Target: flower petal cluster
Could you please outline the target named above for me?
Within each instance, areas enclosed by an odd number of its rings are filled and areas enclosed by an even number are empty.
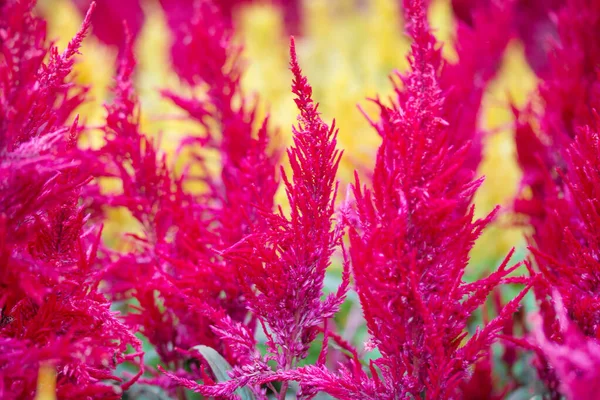
[[[236,255],[238,271],[244,283],[243,287],[254,289],[246,291],[246,298],[250,308],[269,329],[271,339],[268,343],[270,352],[277,355],[278,368],[286,370],[294,366],[295,361],[305,358],[309,345],[315,338],[318,327],[328,318],[332,317],[343,300],[348,281],[344,281],[338,292],[322,300],[325,273],[335,249],[340,246],[343,224],[332,228],[337,188],[336,175],[342,153],[336,148],[337,131],[334,122],[330,127],[320,118],[317,105],[312,101],[312,89],[298,64],[293,40],[291,46],[291,70],[294,76],[292,91],[296,97],[295,101],[300,113],[297,126],[293,128],[294,143],[287,151],[293,179],[289,179],[282,167],[281,172],[291,209],[289,218],[281,212],[264,216],[266,224],[263,228],[254,229],[239,251],[249,251]]]
[[[222,254],[252,232],[253,227],[266,224],[262,211],[271,211],[279,182],[276,178],[276,166],[281,153],[272,141],[273,135],[268,119],[259,120],[257,116],[257,103],[251,104],[242,89],[240,79],[243,72],[240,46],[233,44],[231,27],[213,2],[203,1],[196,3],[192,20],[184,27],[188,40],[173,48],[175,65],[181,65],[180,76],[195,89],[205,88],[205,95],[188,97],[167,91],[163,94],[186,113],[186,117],[199,124],[203,130],[203,136],[191,136],[185,139],[182,147],[194,153],[194,160],[190,167],[199,170],[199,174],[186,176],[186,183],[201,183],[205,189],[193,197],[192,216],[183,221],[177,240],[176,262],[181,274],[174,284],[192,301],[204,295],[197,289],[199,277],[208,281],[217,279],[212,296],[223,299],[218,305],[210,304],[210,313],[215,312],[214,321],[220,321],[223,312],[235,322],[245,322],[248,313],[243,283],[235,278],[239,273],[234,262]],[[206,153],[217,153],[220,162],[218,174],[211,173]],[[222,352],[235,364],[241,354],[221,348]],[[245,325],[253,333],[257,318],[253,315]]]
[[[99,179],[115,179],[120,183],[121,191],[104,193],[99,191],[89,193],[94,209],[104,211],[113,208],[126,209],[139,224],[141,232],[133,237],[133,250],[123,253],[107,251],[104,261],[109,267],[104,275],[106,292],[115,300],[136,299],[135,312],[128,313],[127,318],[130,324],[140,330],[156,348],[157,353],[165,363],[173,363],[180,359],[175,347],[189,345],[188,338],[192,341],[201,341],[206,330],[185,330],[188,313],[181,297],[174,293],[169,282],[172,266],[163,260],[162,254],[169,258],[177,222],[185,218],[186,207],[191,201],[182,191],[180,181],[176,180],[166,161],[166,156],[159,151],[157,143],[139,131],[139,102],[132,83],[135,63],[130,39],[121,56],[113,89],[114,97],[112,103],[106,106],[107,112],[104,134],[105,144],[94,153],[98,162],[95,166],[95,177]],[[193,321],[197,315],[191,313],[188,318]]]

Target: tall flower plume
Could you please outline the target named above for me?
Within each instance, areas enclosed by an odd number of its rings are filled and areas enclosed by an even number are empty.
[[[598,360],[593,357],[594,349],[600,345],[600,308],[599,295],[600,281],[597,276],[598,265],[597,256],[600,244],[597,225],[600,217],[599,191],[600,143],[598,132],[600,125],[597,119],[593,126],[586,125],[579,128],[574,142],[565,153],[565,169],[558,170],[562,185],[551,198],[546,200],[546,212],[543,235],[544,239],[553,241],[538,241],[545,246],[532,247],[532,251],[539,269],[544,278],[536,288],[536,295],[541,306],[539,321],[533,334],[533,344],[538,346],[537,353],[540,358],[536,361],[540,376],[545,382],[552,398],[560,398],[561,393],[570,399],[583,398],[581,393],[592,393],[593,389],[589,385],[597,379]],[[548,243],[555,243],[550,248]]]
[[[100,229],[88,225],[85,211],[79,204],[82,186],[89,181],[89,166],[75,146],[80,129],[76,120],[68,126],[65,121],[82,101],[86,90],[72,84],[69,77],[76,53],[89,26],[93,5],[89,10],[80,31],[61,54],[55,46],[47,47],[44,22],[32,14],[33,2],[7,1],[0,6],[0,55],[1,94],[0,107],[0,333],[1,366],[0,397],[10,399],[34,398],[39,370],[52,369],[56,374],[56,394],[62,398],[118,398],[138,377],[126,382],[114,372],[120,363],[139,360],[141,347],[139,342],[110,309],[110,302],[98,291],[103,268],[96,260]],[[128,355],[128,346],[132,346],[138,352]],[[49,56],[47,64],[42,63],[45,56]]]
[[[163,93],[204,130],[202,137],[188,137],[181,146],[194,152],[194,161],[190,167],[200,169],[199,175],[190,176],[186,182],[200,182],[207,188],[194,197],[194,213],[199,224],[191,224],[188,219],[178,238],[178,252],[176,258],[182,274],[175,284],[192,302],[203,294],[197,290],[199,276],[209,281],[218,276],[213,295],[225,299],[217,306],[209,305],[215,322],[221,319],[223,311],[233,322],[244,322],[248,314],[242,283],[235,279],[237,272],[235,264],[221,253],[249,235],[254,226],[264,223],[260,210],[272,210],[275,193],[279,184],[275,177],[280,151],[272,141],[273,131],[267,119],[258,121],[256,103],[252,104],[242,89],[240,81],[243,71],[241,56],[242,48],[233,42],[231,26],[211,1],[196,2],[193,19],[183,27],[189,40],[174,49],[173,56],[182,67],[179,74],[194,88],[206,88],[206,96],[186,97],[170,92]],[[206,152],[215,152],[220,158],[219,175],[212,174],[205,156]],[[222,352],[235,364],[240,361],[238,353],[221,346],[216,349]],[[244,328],[254,331],[256,319],[253,315]]]
[[[290,216],[286,217],[281,210],[277,214],[265,209],[260,210],[265,223],[254,225],[250,235],[228,250],[228,256],[237,265],[238,278],[243,286],[247,306],[260,322],[267,335],[267,354],[262,358],[246,339],[251,333],[229,320],[218,323],[215,329],[230,346],[247,352],[246,363],[232,368],[231,381],[211,386],[205,386],[173,377],[182,384],[205,395],[230,396],[238,387],[249,385],[257,396],[264,396],[259,385],[275,380],[284,380],[278,395],[283,400],[288,387],[286,373],[295,368],[300,361],[306,357],[309,346],[320,330],[327,330],[326,320],[334,315],[344,298],[348,283],[347,272],[339,289],[322,300],[325,273],[334,251],[341,243],[344,224],[332,227],[335,212],[336,174],[342,154],[336,148],[336,130],[323,122],[312,99],[312,89],[299,68],[293,39],[291,45],[291,68],[294,78],[292,88],[300,114],[298,127],[294,127],[294,144],[287,152],[291,166],[293,179],[289,179],[283,169],[281,171],[291,209]],[[268,367],[267,361],[275,361],[275,372]],[[323,355],[327,351],[325,341]],[[310,387],[304,389],[313,392]]]

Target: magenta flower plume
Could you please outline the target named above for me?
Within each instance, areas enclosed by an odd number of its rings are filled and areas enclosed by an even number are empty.
[[[117,299],[135,298],[139,303],[138,312],[127,314],[129,322],[147,336],[150,342],[155,345],[159,356],[168,363],[175,357],[172,346],[177,337],[173,323],[173,313],[177,312],[177,307],[170,307],[162,314],[157,303],[164,302],[169,306],[169,302],[164,299],[160,284],[166,281],[160,273],[163,265],[157,254],[165,244],[177,203],[173,182],[164,157],[158,151],[154,142],[145,137],[139,130],[139,103],[131,80],[135,65],[130,41],[122,52],[113,90],[114,96],[112,104],[106,106],[105,145],[97,152],[100,162],[95,176],[118,178],[122,184],[122,192],[106,195],[95,194],[94,202],[103,207],[122,207],[129,210],[142,227],[143,236],[139,238],[139,246],[131,254],[117,255],[106,260],[110,267],[106,274],[107,292]],[[153,275],[160,277],[152,280]]]
[[[600,339],[598,289],[600,283],[597,277],[598,264],[596,255],[599,251],[597,223],[600,209],[598,205],[600,176],[597,171],[599,163],[598,118],[596,111],[600,105],[599,83],[597,67],[600,59],[600,47],[597,36],[600,31],[600,1],[567,0],[557,14],[556,23],[558,37],[550,54],[550,64],[538,91],[544,108],[537,122],[531,112],[517,113],[516,139],[519,161],[524,171],[522,185],[530,192],[515,201],[515,209],[526,217],[533,229],[531,241],[533,255],[543,278],[535,288],[536,296],[540,306],[542,332],[537,332],[536,364],[540,378],[544,381],[552,398],[559,398],[562,394],[572,396],[571,389],[565,388],[564,362],[556,358],[558,348],[565,350],[577,342],[589,342],[592,347]],[[565,324],[575,326],[567,333],[578,331],[575,337],[583,335],[590,339],[570,341],[564,328]],[[581,374],[588,375],[593,372],[581,370]],[[560,296],[560,305],[556,304],[556,296]],[[539,124],[539,133],[532,127]]]
[[[170,92],[164,93],[193,120],[201,124],[205,137],[191,137],[184,141],[183,147],[194,151],[195,159],[191,167],[198,167],[203,172],[198,176],[186,176],[186,182],[200,181],[208,189],[194,199],[195,219],[203,225],[187,223],[180,236],[178,258],[180,267],[190,266],[175,284],[193,299],[197,296],[197,283],[200,276],[212,281],[214,275],[218,276],[220,281],[215,287],[214,295],[218,297],[225,293],[225,301],[216,308],[218,321],[223,310],[235,323],[244,321],[248,313],[243,297],[243,288],[235,278],[237,269],[232,261],[222,255],[222,251],[229,248],[250,234],[254,226],[265,223],[260,210],[272,211],[274,196],[279,184],[275,177],[280,151],[271,141],[272,133],[268,120],[257,121],[256,104],[250,105],[240,83],[242,73],[241,48],[233,44],[231,28],[218,9],[212,2],[202,1],[195,5],[193,18],[185,28],[192,39],[181,46],[182,57],[189,57],[183,77],[196,88],[204,86],[208,89],[205,97],[186,98]],[[202,153],[195,153],[196,145],[207,151],[215,151],[220,155],[221,169],[218,177],[210,174]],[[224,348],[219,348],[234,364],[239,354],[227,353]],[[257,319],[251,318],[247,328],[253,331]]]
[[[20,1],[7,1],[2,4],[2,29],[4,37],[2,44],[3,53],[2,64],[2,93],[1,104],[3,117],[0,123],[3,131],[2,146],[11,150],[16,146],[34,138],[39,138],[52,133],[66,122],[67,118],[83,100],[86,90],[66,80],[72,69],[74,57],[77,53],[89,24],[91,15],[89,11],[84,24],[85,29],[81,30],[61,54],[55,46],[50,47],[46,46],[46,35],[45,22],[30,13],[34,2]],[[43,63],[44,57],[48,57],[48,64]]]
[[[233,368],[230,381],[213,385],[201,385],[172,376],[179,383],[206,396],[229,396],[240,387],[248,385],[255,395],[264,398],[260,385],[276,380],[284,380],[278,398],[284,399],[288,387],[289,371],[296,367],[298,362],[305,358],[310,344],[323,327],[327,332],[326,321],[333,316],[344,299],[349,279],[347,268],[338,291],[322,299],[325,273],[335,249],[342,244],[343,225],[332,227],[335,212],[336,174],[342,154],[336,148],[336,130],[323,122],[312,99],[312,89],[298,66],[293,39],[291,45],[291,68],[294,78],[292,88],[300,114],[298,127],[294,127],[294,144],[288,151],[293,179],[289,179],[285,172],[281,170],[291,208],[291,215],[287,217],[281,212],[273,214],[265,208],[260,211],[264,222],[254,225],[251,233],[227,252],[229,258],[235,263],[248,308],[261,324],[267,336],[267,355],[262,357],[254,351],[250,332],[229,319],[217,324],[215,331],[237,351],[247,354],[246,362]],[[268,361],[275,361],[275,372],[267,365]],[[310,386],[302,390],[312,392]]]
[[[564,184],[565,197],[552,199],[548,205],[549,210],[545,226],[544,237],[554,239],[555,247],[549,248],[533,248],[537,263],[547,282],[561,297],[568,316],[585,335],[600,340],[600,279],[596,276],[599,264],[595,256],[600,250],[600,233],[597,226],[600,221],[600,192],[598,188],[600,184],[600,139],[597,132],[600,126],[597,122],[593,128],[588,126],[581,128],[574,143],[568,151],[566,160],[568,171],[561,173]],[[557,332],[557,339],[562,336]]]
[[[194,199],[192,220],[187,218],[178,240],[177,264],[181,274],[174,284],[188,296],[188,301],[198,302],[205,291],[197,291],[198,280],[216,281],[209,293],[223,300],[208,307],[216,322],[226,315],[231,323],[247,321],[246,326],[238,329],[248,329],[252,338],[257,320],[254,316],[247,320],[248,311],[242,282],[235,279],[238,274],[235,264],[229,257],[224,257],[222,252],[246,237],[255,227],[266,223],[262,212],[272,212],[274,196],[279,184],[275,177],[280,151],[271,141],[272,131],[266,119],[257,125],[256,104],[250,105],[241,87],[240,79],[243,72],[240,47],[232,43],[232,29],[212,1],[201,1],[196,4],[192,20],[184,27],[192,39],[182,44],[176,49],[187,61],[180,73],[191,86],[207,88],[206,96],[187,98],[171,92],[164,93],[192,119],[202,125],[204,136],[187,138],[183,144],[183,148],[192,150],[195,156],[192,166],[202,170],[200,175],[186,177],[186,182],[200,181],[207,189]],[[212,175],[201,152],[195,153],[198,145],[203,150],[217,152],[222,162],[219,176]],[[245,360],[245,353],[221,345],[215,348],[234,364]]]
[[[76,123],[65,125],[66,120],[83,99],[85,89],[75,86],[69,78],[76,54],[89,26],[93,5],[88,12],[81,29],[62,54],[53,46],[48,48],[45,39],[45,23],[32,14],[33,2],[7,1],[0,6],[0,73],[1,78],[0,122],[0,397],[8,399],[27,399],[34,398],[40,366],[48,365],[56,371],[56,395],[64,399],[118,398],[138,377],[126,382],[115,374],[116,367],[126,361],[139,361],[141,344],[110,310],[110,304],[98,289],[103,270],[96,260],[100,229],[89,225],[83,208],[80,204],[82,186],[89,181],[89,166],[75,146],[80,129]],[[137,352],[128,355],[128,346],[132,346]],[[42,63],[48,54],[48,64]]]
[[[482,101],[484,94],[501,66],[501,61],[508,43],[515,35],[514,21],[516,1],[480,0],[452,1],[458,19],[455,44],[458,59],[453,62],[442,59],[440,51],[436,52],[435,59],[431,61],[439,76],[439,87],[445,100],[441,105],[441,116],[448,124],[446,128],[449,145],[459,148],[469,144],[468,155],[461,168],[473,173],[477,171],[482,158],[482,150],[486,132],[479,125]],[[427,9],[431,1],[425,1]],[[406,17],[409,10],[403,8]]]
[[[594,112],[600,104],[597,67],[600,61],[600,43],[595,39],[600,31],[600,3],[596,1],[578,0],[568,0],[557,13],[556,22],[558,37],[550,54],[550,62],[547,73],[539,87],[539,91],[544,110],[535,124],[540,126],[539,134],[533,130],[534,117],[531,112],[518,113],[518,123],[516,131],[516,141],[519,160],[524,172],[522,186],[528,188],[532,196],[523,196],[515,201],[515,210],[525,215],[534,229],[533,239],[539,248],[554,248],[553,238],[545,238],[545,218],[552,206],[545,206],[562,191],[561,179],[555,174],[556,168],[565,168],[565,152],[572,143],[580,127],[594,125]]]
[[[181,75],[186,82],[195,87],[207,86],[207,96],[188,98],[169,91],[163,93],[204,129],[205,137],[189,137],[183,144],[185,148],[197,144],[207,150],[216,150],[220,156],[222,168],[219,180],[206,173],[198,178],[210,188],[207,201],[211,205],[216,202],[219,206],[219,222],[218,234],[223,237],[224,242],[219,248],[229,247],[247,235],[254,222],[261,219],[257,215],[257,209],[272,210],[273,198],[278,186],[275,176],[275,166],[281,154],[270,142],[272,133],[267,120],[257,124],[261,127],[256,132],[256,105],[250,105],[241,87],[240,79],[242,75],[241,47],[232,43],[232,31],[217,8],[212,2],[204,0],[196,3],[192,20],[182,28],[186,30],[189,39],[173,49],[174,57],[181,60]],[[195,166],[203,171],[207,170],[203,156],[198,153]]]
[[[292,90],[296,97],[295,101],[300,113],[298,126],[293,128],[294,144],[287,152],[291,165],[293,180],[289,180],[284,170],[281,171],[292,213],[288,219],[282,213],[264,216],[268,220],[264,229],[257,229],[245,240],[251,251],[238,260],[240,277],[244,280],[244,288],[256,288],[246,292],[249,308],[268,326],[271,336],[270,351],[277,355],[278,368],[289,369],[299,360],[305,357],[308,346],[317,333],[316,327],[334,314],[344,297],[347,281],[344,282],[339,292],[322,301],[323,281],[333,253],[340,244],[343,231],[339,225],[332,230],[337,186],[335,179],[342,152],[336,149],[336,132],[335,123],[330,127],[323,122],[312,99],[312,89],[300,69],[296,56],[293,38],[291,44],[291,68],[294,78]],[[285,351],[278,351],[279,346]]]
[[[584,398],[574,394],[579,390],[593,390],[585,383],[586,379],[594,380],[597,367],[593,358],[582,361],[580,352],[587,348],[591,349],[600,345],[600,302],[599,292],[600,282],[597,276],[598,264],[596,257],[600,245],[597,225],[600,219],[600,193],[598,189],[600,181],[600,139],[597,132],[600,125],[596,122],[593,129],[589,126],[581,127],[573,144],[565,153],[566,170],[558,170],[563,187],[557,188],[552,197],[546,199],[545,208],[544,231],[535,234],[545,240],[536,242],[542,245],[530,248],[543,278],[535,288],[536,296],[540,305],[539,326],[534,333],[533,344],[537,355],[535,365],[552,398],[560,398],[561,394],[573,398]],[[572,373],[567,369],[570,364],[581,378],[573,380]]]
[[[472,172],[476,171],[482,159],[482,150],[486,132],[479,125],[482,100],[485,92],[500,68],[502,58],[508,43],[515,35],[514,22],[516,1],[482,0],[454,0],[452,3],[458,22],[454,40],[458,60],[454,62],[441,59],[441,53],[437,52],[440,59],[433,62],[439,74],[439,86],[446,100],[442,105],[442,118],[448,123],[447,130],[449,143],[457,148],[469,143],[468,156],[462,168]],[[425,1],[427,9],[431,1]],[[406,17],[409,10],[403,9]]]

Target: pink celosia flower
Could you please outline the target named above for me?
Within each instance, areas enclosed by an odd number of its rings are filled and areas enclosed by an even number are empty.
[[[121,255],[116,254],[106,261],[111,265],[104,277],[108,283],[107,290],[115,299],[134,298],[138,301],[137,312],[128,314],[129,322],[147,336],[164,362],[171,363],[179,359],[175,346],[188,344],[179,342],[181,336],[176,329],[177,315],[184,317],[182,300],[170,288],[166,275],[171,267],[163,262],[159,256],[162,251],[170,254],[170,234],[176,218],[180,218],[188,199],[182,193],[179,183],[174,180],[165,158],[157,149],[155,143],[139,132],[139,105],[131,80],[135,63],[130,42],[122,53],[115,85],[113,103],[107,106],[108,112],[104,129],[106,144],[96,152],[100,162],[96,167],[96,177],[116,177],[122,182],[122,192],[109,195],[96,194],[95,202],[106,207],[125,207],[142,226],[143,236],[138,238],[139,245],[131,254]],[[197,335],[193,340],[202,340],[203,330],[192,331]],[[166,308],[164,312],[160,310],[162,302]],[[197,316],[191,313],[188,318],[192,319]]]
[[[437,71],[439,68],[439,86],[446,101],[442,103],[442,117],[448,124],[447,130],[449,143],[456,147],[462,147],[469,143],[469,154],[462,168],[473,172],[477,170],[482,157],[482,149],[485,132],[478,126],[483,96],[488,86],[498,71],[507,45],[515,34],[513,20],[515,15],[514,8],[514,1],[484,0],[468,0],[453,2],[455,12],[459,18],[456,31],[455,46],[458,59],[455,63],[440,59],[433,62]],[[427,9],[431,2],[425,1]]]
[[[336,130],[323,122],[312,99],[312,89],[300,70],[292,40],[291,51],[291,68],[294,78],[292,87],[300,113],[298,126],[294,128],[294,144],[288,151],[294,180],[289,180],[282,169],[282,174],[291,208],[291,217],[284,216],[282,211],[272,215],[269,209],[262,209],[263,223],[255,224],[250,234],[227,252],[237,267],[238,278],[242,284],[248,308],[259,320],[267,336],[267,356],[261,357],[254,349],[252,333],[239,324],[227,319],[216,325],[215,331],[237,352],[246,355],[245,363],[234,367],[230,375],[232,380],[214,385],[202,385],[171,375],[180,384],[208,396],[230,396],[238,387],[248,385],[257,396],[264,398],[260,385],[275,380],[288,380],[290,375],[285,374],[307,355],[308,347],[326,320],[334,315],[344,298],[348,280],[347,272],[338,291],[322,300],[325,272],[335,248],[341,245],[342,225],[332,229],[336,186],[335,178],[341,155],[336,148]],[[288,386],[285,381],[279,391],[279,399],[285,398]],[[315,392],[311,387],[302,388],[304,395]],[[267,365],[268,361],[275,361],[275,373]],[[323,359],[326,353],[327,342],[325,341]]]
[[[293,128],[294,144],[287,152],[292,169],[293,181],[281,170],[292,213],[288,219],[281,214],[265,215],[266,225],[263,229],[255,229],[247,239],[236,257],[240,276],[245,284],[247,301],[250,309],[268,329],[270,337],[268,342],[269,350],[276,357],[278,369],[286,370],[294,367],[297,361],[306,357],[309,344],[314,340],[317,332],[315,328],[334,315],[344,297],[347,283],[345,279],[338,292],[321,301],[325,273],[334,250],[341,244],[342,227],[331,229],[337,185],[335,179],[341,155],[336,148],[336,132],[334,124],[330,127],[323,122],[312,99],[312,89],[302,74],[296,58],[293,40],[291,46],[291,69],[294,76],[292,90],[296,97],[295,101],[300,113],[298,126]]]
[[[109,291],[115,299],[134,298],[139,303],[127,317],[132,326],[137,326],[155,347],[162,361],[174,370],[182,369],[187,357],[179,352],[179,348],[186,349],[199,343],[219,348],[219,343],[209,327],[212,323],[211,317],[203,314],[207,304],[219,309],[221,303],[236,302],[237,285],[230,283],[231,272],[211,263],[209,247],[214,245],[214,233],[205,228],[213,217],[192,195],[183,190],[183,178],[177,178],[166,162],[166,155],[160,152],[156,142],[145,137],[139,130],[139,103],[131,80],[135,65],[131,41],[123,51],[114,88],[115,98],[107,108],[107,122],[104,128],[106,143],[97,153],[103,163],[97,166],[97,177],[116,177],[122,182],[122,192],[108,195],[96,195],[95,202],[106,206],[127,208],[141,225],[143,234],[136,237],[136,247],[128,254],[111,254],[110,269],[105,276]],[[197,295],[196,307],[190,308],[190,302],[173,282],[181,286],[190,285],[194,277],[193,289]],[[224,301],[219,299],[223,290],[226,294]]]
[[[580,0],[568,0],[557,14],[557,28],[559,37],[550,56],[550,63],[539,90],[544,109],[539,122],[541,132],[537,136],[531,126],[531,112],[526,112],[519,115],[516,133],[516,140],[519,162],[524,170],[523,185],[531,188],[532,196],[520,198],[515,204],[516,211],[528,215],[535,230],[533,238],[540,248],[553,248],[554,242],[543,243],[545,214],[553,207],[546,207],[547,200],[557,196],[561,190],[562,184],[555,173],[555,168],[564,168],[564,152],[571,144],[579,127],[594,124],[594,111],[600,104],[600,94],[596,69],[600,59],[600,44],[596,38],[600,28],[600,3],[596,1]]]
[[[523,186],[528,187],[532,195],[516,200],[515,210],[528,216],[534,231],[532,238],[536,248],[536,259],[543,274],[562,295],[567,309],[571,311],[571,305],[586,306],[579,300],[571,303],[570,294],[577,293],[566,287],[581,287],[583,281],[593,279],[593,266],[588,263],[595,251],[593,205],[597,196],[593,188],[598,178],[594,172],[597,157],[594,152],[597,147],[597,118],[594,111],[600,104],[597,67],[600,54],[600,45],[595,38],[600,29],[600,1],[569,0],[558,14],[557,23],[559,38],[551,57],[550,70],[540,86],[540,95],[545,109],[540,118],[540,134],[536,133],[529,120],[533,116],[531,112],[518,113],[516,136],[519,161],[524,170]],[[587,326],[586,318],[576,318],[577,322]],[[590,335],[597,335],[583,326],[579,326]],[[551,294],[547,288],[545,295]],[[553,313],[552,308],[547,311]]]
[[[246,320],[247,310],[243,300],[243,286],[234,278],[237,271],[232,262],[218,253],[240,241],[251,232],[253,226],[266,224],[260,210],[272,210],[274,196],[278,186],[275,174],[276,164],[280,156],[279,150],[270,143],[272,132],[267,120],[262,121],[257,130],[256,104],[249,104],[241,87],[240,79],[242,74],[241,47],[233,45],[231,28],[218,10],[211,2],[203,1],[196,4],[194,16],[187,27],[191,39],[175,48],[187,61],[180,72],[190,85],[204,85],[208,88],[206,97],[186,98],[171,92],[164,94],[204,128],[205,137],[191,137],[184,142],[184,147],[194,150],[193,146],[198,144],[206,150],[217,151],[221,158],[221,170],[218,178],[207,172],[198,178],[190,177],[188,181],[198,179],[206,185],[207,191],[195,199],[194,211],[196,220],[206,227],[198,226],[187,221],[184,229],[178,237],[177,263],[183,274],[174,284],[192,299],[198,297],[197,282],[202,275],[214,280],[215,273],[219,280],[215,287],[214,296],[226,298],[218,305],[235,323]],[[208,169],[201,155],[197,153],[194,165],[204,171]],[[219,348],[234,364],[239,354],[229,353],[225,348]],[[256,321],[255,316],[248,322],[248,328],[253,332]],[[215,321],[222,318],[218,310]]]
[[[554,291],[561,297],[560,313],[564,304],[567,316],[582,334],[592,338],[600,339],[600,319],[598,298],[597,257],[599,249],[597,228],[599,209],[597,204],[600,194],[597,189],[600,176],[597,172],[600,161],[598,154],[598,118],[595,111],[600,105],[597,67],[600,55],[600,45],[596,37],[600,31],[600,1],[568,0],[556,17],[558,38],[550,58],[550,65],[539,90],[544,109],[539,118],[539,135],[532,127],[532,112],[518,113],[516,136],[519,161],[524,170],[523,186],[529,188],[530,194],[515,201],[515,209],[525,215],[534,229],[531,241],[536,262],[544,278],[535,288],[543,321],[543,335],[558,344],[567,342],[556,311]],[[540,378],[544,380],[552,398],[559,398],[558,379],[563,379],[551,353],[546,352],[553,346],[542,346],[536,349],[538,356],[536,361]]]
[[[581,128],[575,142],[567,154],[568,173],[562,174],[564,181],[564,196],[547,200],[548,211],[543,237],[554,243],[553,247],[542,247],[534,250],[539,268],[548,282],[561,296],[570,317],[585,335],[600,339],[600,279],[595,275],[598,268],[597,255],[600,251],[600,233],[597,227],[600,220],[600,191],[597,187],[600,183],[600,139],[597,132],[597,123],[593,131],[591,127]]]
[[[31,13],[34,2],[8,1],[0,4],[0,94],[0,235],[0,397],[10,399],[25,399],[34,397],[38,371],[42,365],[49,365],[57,371],[56,391],[60,398],[86,399],[97,398],[118,398],[136,379],[124,383],[114,372],[119,364],[141,356],[141,345],[110,309],[110,303],[98,291],[102,271],[98,267],[96,260],[100,229],[86,226],[87,217],[79,203],[81,187],[88,181],[89,167],[75,146],[79,130],[77,120],[70,126],[64,126],[65,121],[82,100],[86,90],[75,86],[68,80],[73,64],[73,59],[89,26],[92,7],[88,12],[81,29],[62,54],[53,46],[48,49],[45,39],[45,23]],[[139,353],[127,355],[128,346],[133,346]],[[41,63],[48,54],[48,64]]]
[[[568,331],[577,330],[579,336],[584,335],[596,340],[600,339],[600,304],[598,294],[599,281],[596,275],[598,264],[596,255],[600,251],[597,226],[600,214],[598,185],[600,178],[598,171],[600,164],[600,140],[597,133],[598,123],[593,130],[590,126],[580,128],[574,143],[566,153],[564,151],[566,170],[559,171],[561,187],[549,178],[546,182],[546,188],[552,188],[551,195],[546,197],[543,204],[544,215],[538,217],[538,221],[543,221],[543,230],[535,232],[536,247],[531,248],[544,279],[534,289],[540,305],[541,331],[536,336],[543,335],[558,346],[568,340],[561,325],[565,317],[576,327]],[[533,349],[537,355],[535,363],[539,376],[546,384],[552,398],[560,398],[558,391],[563,379],[552,355],[546,351],[549,346],[541,346]],[[561,298],[560,305],[552,305],[557,296]],[[583,371],[584,376],[592,371]],[[566,313],[563,319],[559,313]]]

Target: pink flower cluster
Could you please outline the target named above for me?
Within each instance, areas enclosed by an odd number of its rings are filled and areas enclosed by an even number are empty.
[[[140,363],[141,343],[110,308],[111,304],[99,291],[106,267],[97,257],[101,227],[89,225],[85,204],[81,202],[84,187],[93,176],[76,144],[81,128],[77,122],[66,124],[67,118],[84,99],[85,90],[67,80],[73,65],[73,59],[90,24],[91,7],[80,31],[62,54],[46,43],[44,21],[32,15],[33,3],[10,0],[0,3],[0,86],[0,397],[7,399],[32,398],[35,394],[39,365],[47,364],[57,371],[57,395],[61,398],[118,398],[139,376],[126,380],[114,374],[117,366],[128,361]]]
[[[242,48],[234,42],[230,1],[161,2],[175,39],[171,48],[172,66],[193,96],[166,90],[162,93],[204,132],[184,139],[179,150],[190,155],[182,173],[160,148],[160,139],[147,137],[140,128],[140,102],[133,83],[137,66],[132,47],[143,22],[139,1],[116,5],[108,0],[90,4],[81,29],[62,54],[47,41],[45,21],[33,13],[34,0],[0,0],[0,398],[12,399],[35,398],[40,370],[47,366],[56,372],[56,397],[79,399],[135,397],[150,387],[166,398],[186,399],[190,389],[205,397],[257,399],[313,398],[322,392],[339,399],[491,399],[529,388],[516,376],[515,365],[534,366],[547,398],[595,399],[600,368],[600,147],[599,130],[600,0],[566,0],[544,5],[525,1],[452,1],[460,22],[457,32],[457,62],[446,62],[427,22],[428,0],[404,0],[402,8],[411,42],[408,73],[393,76],[395,93],[389,101],[374,99],[380,115],[370,123],[382,140],[368,179],[358,175],[339,206],[337,172],[341,157],[335,125],[324,122],[297,57],[293,38],[290,44],[292,89],[299,114],[287,154],[291,173],[278,166],[282,153],[268,119],[259,120],[257,102],[242,90]],[[483,179],[476,177],[484,134],[478,125],[483,94],[496,74],[506,46],[512,37],[523,37],[531,60],[544,33],[554,37],[542,63],[531,62],[540,76],[539,103],[515,112],[518,158],[524,172],[521,195],[513,202],[519,221],[532,227],[527,276],[518,275],[521,263],[511,264],[512,251],[493,272],[474,281],[464,279],[471,248],[499,210],[477,220],[472,200]],[[77,138],[90,127],[81,126],[76,115],[89,90],[74,83],[72,69],[81,43],[92,23],[99,38],[120,48],[116,75],[102,130],[103,144],[95,148],[80,148]],[[101,242],[102,224],[111,209],[125,210],[136,222],[140,232],[127,234],[131,245],[118,252]],[[357,295],[369,338],[364,349],[345,339],[339,312],[352,294]],[[520,306],[531,287],[540,309],[527,324]],[[325,288],[332,264],[342,265],[337,287]],[[280,180],[289,203],[289,213],[274,203]],[[501,346],[504,377],[498,369],[492,346]],[[122,30],[111,30],[109,15],[125,22]],[[220,169],[215,173],[205,155],[217,154]],[[510,300],[502,299],[502,288],[519,287]],[[119,182],[117,192],[104,191],[104,181]],[[296,1],[289,13],[298,24]],[[150,362],[149,352],[155,352],[159,361]],[[524,15],[536,16],[528,27]]]

